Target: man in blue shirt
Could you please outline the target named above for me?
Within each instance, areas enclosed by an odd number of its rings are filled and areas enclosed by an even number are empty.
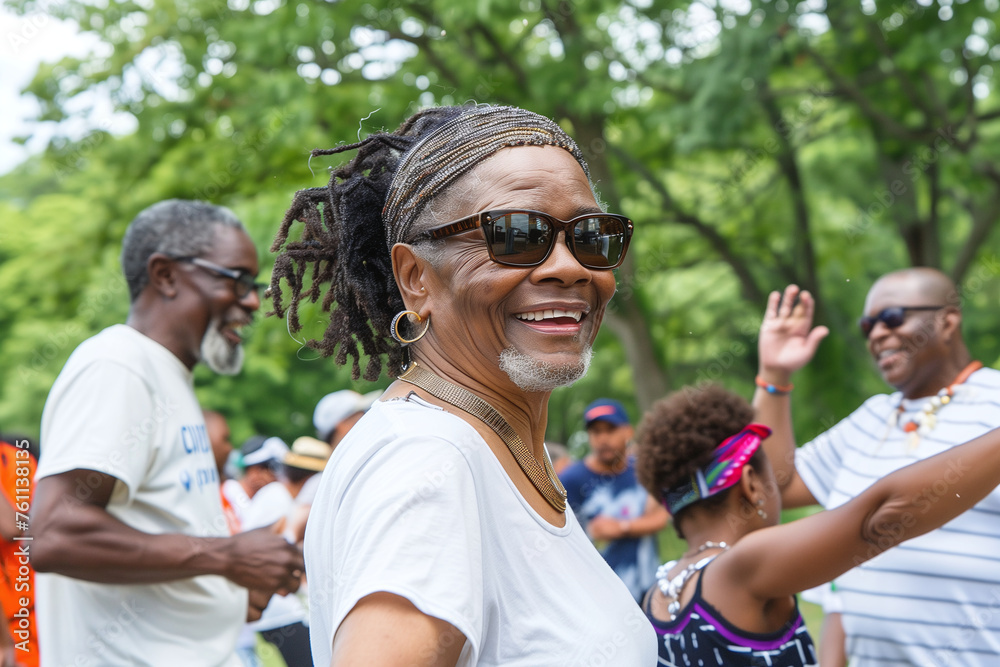
[[[568,495],[568,501],[581,524],[599,547],[604,558],[638,600],[654,582],[659,560],[656,535],[668,522],[669,516],[665,508],[647,493],[636,478],[634,457],[628,456],[628,447],[634,433],[627,414],[620,401],[599,398],[586,408],[584,415],[591,451],[583,460],[568,467],[560,476]]]

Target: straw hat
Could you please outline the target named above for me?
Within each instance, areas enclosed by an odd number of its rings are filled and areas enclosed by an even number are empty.
[[[294,441],[290,450],[284,456],[283,461],[284,465],[297,468],[319,472],[323,470],[332,452],[331,445],[309,436],[301,436]]]

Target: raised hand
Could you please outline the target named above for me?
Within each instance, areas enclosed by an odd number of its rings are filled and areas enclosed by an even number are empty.
[[[770,293],[759,337],[759,373],[766,380],[775,384],[786,384],[790,376],[813,358],[820,342],[830,332],[826,326],[812,327],[815,302],[809,291],[800,291],[797,285],[788,285],[783,294],[777,291]]]

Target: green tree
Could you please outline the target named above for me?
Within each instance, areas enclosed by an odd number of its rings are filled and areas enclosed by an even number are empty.
[[[142,3],[64,3],[56,11],[99,37],[110,55],[42,67],[28,91],[42,104],[41,118],[59,120],[84,91],[108,90],[120,111],[133,115],[138,129],[123,138],[96,131],[79,142],[56,140],[44,154],[0,181],[5,200],[0,288],[13,297],[0,305],[0,329],[6,373],[0,384],[0,421],[32,431],[47,387],[75,343],[124,315],[124,293],[114,277],[117,247],[126,222],[141,208],[165,196],[198,197],[229,205],[246,221],[259,248],[266,248],[292,190],[326,182],[325,163],[305,160],[308,149],[333,145],[396,123],[422,105],[481,102],[518,104],[554,117],[580,141],[604,201],[636,219],[638,231],[588,379],[553,396],[550,436],[566,441],[577,430],[583,405],[597,394],[611,394],[642,410],[668,389],[712,379],[749,390],[755,367],[755,336],[766,293],[793,281],[810,289],[819,299],[819,319],[834,331],[798,385],[815,400],[798,404],[797,422],[803,435],[819,432],[883,384],[870,370],[853,322],[874,276],[912,263],[940,266],[962,284],[967,338],[987,363],[1000,357],[1000,343],[988,315],[1000,294],[995,226],[1000,210],[1000,182],[995,163],[1000,113],[993,72],[998,57],[996,0],[948,5],[861,3],[861,8],[812,0],[738,3],[580,0],[467,4],[427,0],[406,3],[150,0]],[[256,326],[246,371],[237,380],[197,375],[204,402],[239,415],[238,435],[261,429],[292,437],[308,429],[308,414],[320,394],[349,384],[345,373],[304,353],[273,318]],[[7,2],[30,13],[34,2]]]

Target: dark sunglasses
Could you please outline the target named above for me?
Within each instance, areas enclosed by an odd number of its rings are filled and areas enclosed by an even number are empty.
[[[268,285],[256,282],[256,276],[244,270],[234,270],[213,263],[198,257],[188,256],[172,258],[176,261],[189,263],[220,276],[234,280],[234,293],[239,300],[245,298],[252,290],[258,293]]]
[[[600,270],[618,268],[624,259],[633,230],[633,221],[621,215],[598,213],[586,214],[564,221],[541,212],[530,210],[496,210],[481,212],[418,234],[413,241],[436,240],[478,228],[483,230],[490,259],[498,264],[515,267],[531,267],[541,265],[549,256],[559,231],[565,231],[567,244],[574,257],[586,268]]]
[[[906,311],[936,310],[944,308],[947,306],[917,306],[915,307],[892,307],[886,308],[874,316],[864,316],[858,319],[858,324],[865,339],[868,338],[876,323],[880,321],[884,323],[887,328],[894,329],[902,325],[905,319],[905,315]]]

